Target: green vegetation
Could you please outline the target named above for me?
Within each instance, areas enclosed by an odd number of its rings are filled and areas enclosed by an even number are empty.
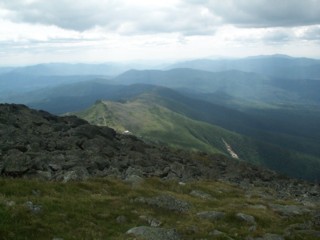
[[[225,145],[222,140],[223,139],[234,148],[239,156],[253,162],[258,161],[257,154],[254,149],[250,148],[251,144],[249,139],[235,133],[207,123],[194,120],[176,112],[174,112],[161,105],[161,99],[155,99],[153,94],[144,94],[131,101],[123,102],[100,101],[90,108],[75,115],[85,119],[91,123],[102,126],[107,126],[115,129],[120,132],[127,130],[143,139],[153,142],[159,142],[163,144],[167,144],[172,147],[201,151],[212,153],[223,152],[221,153],[229,154]]]
[[[169,89],[159,87],[151,89],[131,99],[116,102],[106,101],[99,101],[90,108],[75,114],[93,124],[112,127],[120,132],[127,130],[133,134],[147,141],[170,145],[172,147],[203,151],[213,153],[220,152],[229,155],[225,145],[222,140],[223,139],[231,146],[233,151],[243,160],[262,164],[270,168],[291,176],[313,180],[318,180],[320,167],[319,151],[317,137],[318,131],[315,122],[318,118],[315,112],[311,111],[314,115],[309,119],[310,113],[303,111],[309,115],[300,115],[288,110],[281,113],[281,110],[266,110],[244,113],[199,100],[188,98]],[[305,118],[305,122],[301,121]]]
[[[244,191],[235,186],[220,182],[203,181],[186,183],[182,185],[175,181],[162,181],[158,179],[147,179],[139,185],[132,185],[116,179],[92,179],[85,182],[72,182],[66,183],[19,179],[0,179],[0,233],[1,239],[51,239],[55,238],[72,239],[134,239],[124,233],[131,228],[137,226],[149,225],[141,216],[150,216],[159,220],[164,228],[175,228],[182,235],[182,239],[197,239],[209,237],[208,233],[217,230],[222,231],[234,239],[243,239],[247,236],[259,237],[266,233],[273,233],[284,234],[286,228],[292,224],[305,222],[311,219],[309,214],[305,214],[288,218],[284,218],[269,208],[268,204],[274,203],[287,204],[293,204],[286,201],[280,201],[272,198],[272,192],[265,198],[260,196],[266,189],[255,189],[248,198]],[[179,213],[159,208],[134,201],[137,197],[149,197],[158,196],[163,194],[175,197],[191,204],[191,209],[185,213]],[[227,213],[224,218],[214,221],[198,218],[195,213],[211,210]],[[234,215],[241,212],[254,216],[257,223],[255,230],[249,230],[250,226],[238,220]],[[190,195],[191,190],[197,190],[209,194],[213,198],[205,199]],[[41,209],[37,212],[32,212],[27,206],[28,200]],[[286,239],[315,239],[308,235],[303,234],[299,236]],[[120,222],[116,219],[120,216],[124,216],[124,220]],[[227,239],[222,237],[214,239]]]

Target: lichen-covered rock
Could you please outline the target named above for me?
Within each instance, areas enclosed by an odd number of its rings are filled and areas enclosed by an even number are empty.
[[[192,190],[190,193],[190,195],[196,197],[206,200],[211,200],[214,198],[209,194],[199,190]]]
[[[183,212],[188,212],[191,207],[191,204],[185,201],[181,200],[178,199],[172,196],[166,195],[163,195],[159,196],[150,198],[146,198],[142,197],[135,199],[135,203],[136,202],[144,203],[151,206],[160,208],[168,210],[172,210],[178,212],[185,213]]]
[[[38,205],[36,205],[32,202],[31,201],[27,201],[25,204],[25,205],[32,213],[37,214],[41,212],[42,208],[42,206]]]
[[[255,218],[252,216],[247,214],[241,213],[237,213],[236,215],[237,219],[238,219],[249,224],[255,225],[256,223]]]
[[[306,206],[292,205],[287,205],[275,204],[271,204],[269,205],[272,210],[284,216],[291,217],[289,216],[300,215],[311,212],[310,211],[309,208],[305,207]]]
[[[201,218],[211,220],[213,221],[221,219],[224,217],[225,217],[225,213],[217,211],[205,211],[197,213],[197,216]]]
[[[179,240],[181,239],[179,235],[175,229],[156,228],[152,227],[143,226],[139,226],[131,229],[127,231],[127,234],[130,234],[145,240]]]
[[[148,222],[148,224],[152,227],[158,227],[162,225],[162,222],[159,220],[155,218],[149,216],[141,215],[139,218]]]

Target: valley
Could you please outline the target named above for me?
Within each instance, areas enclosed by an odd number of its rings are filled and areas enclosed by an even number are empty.
[[[317,181],[320,174],[320,134],[320,117],[318,91],[320,82],[316,79],[284,79],[284,75],[277,70],[272,75],[260,70],[270,68],[270,62],[279,62],[279,67],[286,69],[293,67],[302,69],[319,64],[316,60],[291,58],[276,55],[253,59],[236,60],[220,61],[209,61],[207,65],[201,62],[183,63],[169,67],[165,70],[129,70],[114,77],[103,75],[89,76],[97,69],[103,70],[103,66],[81,66],[80,76],[72,76],[80,67],[75,65],[44,65],[23,69],[6,70],[0,77],[9,79],[19,72],[18,82],[11,81],[12,86],[18,86],[20,81],[27,75],[28,88],[3,88],[2,101],[26,104],[31,107],[48,111],[57,114],[75,114],[93,124],[110,126],[120,132],[127,130],[145,141],[189,150],[230,155],[222,139],[224,139],[242,160],[265,166],[290,176]],[[212,66],[209,71],[198,70],[200,63],[204,66]],[[71,75],[65,76],[61,75],[64,71]],[[180,66],[193,68],[173,68]],[[49,69],[46,74],[44,69]]]
[[[0,5],[0,240],[289,240],[320,240],[320,0],[245,0],[172,0],[89,0],[1,0]]]

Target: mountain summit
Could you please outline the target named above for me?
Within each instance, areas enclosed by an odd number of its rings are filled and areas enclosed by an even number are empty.
[[[223,179],[234,183],[249,182],[270,186],[283,186],[297,180],[291,180],[272,171],[233,159],[229,159],[225,155],[217,154],[209,155],[205,153],[176,150],[164,146],[147,144],[132,135],[116,133],[112,128],[94,126],[85,121],[74,116],[58,117],[43,111],[32,110],[23,105],[0,104],[0,128],[1,132],[0,145],[0,172],[2,176],[18,177],[39,178],[50,180],[61,180],[65,181],[86,179],[90,177],[103,177],[112,175],[124,179],[136,174],[141,177],[159,177],[163,179],[174,179],[182,181],[188,181],[202,179]],[[308,186],[313,184],[305,184],[305,189],[299,188],[302,194],[308,194]]]
[[[74,116],[58,117],[43,111],[32,110],[23,105],[0,104],[0,183],[1,187],[0,204],[0,234],[5,239],[57,239],[55,236],[71,239],[75,237],[82,239],[153,239],[197,239],[205,237],[216,239],[285,239],[302,239],[316,239],[319,234],[319,207],[320,193],[318,185],[282,176],[274,172],[218,154],[209,154],[176,150],[163,146],[146,144],[133,135],[116,133],[112,128],[95,126]]]

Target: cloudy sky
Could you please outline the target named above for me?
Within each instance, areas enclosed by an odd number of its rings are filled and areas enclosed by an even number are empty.
[[[278,53],[296,56],[302,56],[320,58],[320,0],[0,0],[0,65],[21,65],[45,62],[97,62],[143,60],[171,60],[210,57],[237,57]]]

